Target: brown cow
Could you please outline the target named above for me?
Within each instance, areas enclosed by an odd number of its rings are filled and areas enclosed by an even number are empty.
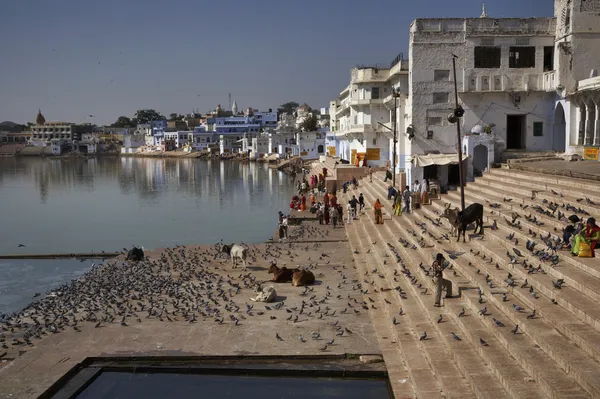
[[[294,272],[298,271],[298,269],[289,269],[285,267],[280,268],[274,263],[272,263],[268,271],[268,272],[273,274],[273,278],[272,281],[278,283],[291,282]]]
[[[310,271],[306,270],[298,270],[298,269],[293,273],[292,278],[292,285],[295,286],[302,286],[311,285],[315,282],[315,278],[314,274]]]

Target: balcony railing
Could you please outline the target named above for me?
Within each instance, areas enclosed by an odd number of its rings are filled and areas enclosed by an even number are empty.
[[[551,71],[547,72],[542,73],[542,84],[545,91],[550,92],[555,91],[556,89],[556,76],[555,71]]]

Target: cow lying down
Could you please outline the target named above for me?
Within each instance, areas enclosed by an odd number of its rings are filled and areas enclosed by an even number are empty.
[[[277,294],[275,288],[272,286],[267,287],[263,289],[260,285],[255,288],[256,296],[257,297],[251,298],[250,298],[252,301],[269,303],[275,301]]]

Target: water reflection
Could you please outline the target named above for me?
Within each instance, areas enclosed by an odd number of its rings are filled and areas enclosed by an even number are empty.
[[[285,210],[293,191],[293,180],[263,164],[213,160],[103,157],[84,159],[0,158],[0,202],[2,209],[0,228],[0,254],[25,254],[115,251],[134,245],[142,245],[146,248],[158,248],[180,244],[213,243],[221,239],[227,241],[262,242],[273,235],[276,225],[276,211]],[[29,300],[34,293],[44,291],[48,280],[55,286],[73,277],[71,261],[56,260],[31,262],[3,261],[0,268],[0,302],[14,304]],[[23,272],[32,268],[38,273],[30,281]],[[90,266],[75,262],[77,272]],[[7,297],[2,301],[2,289]]]
[[[55,251],[77,251],[97,249],[112,250],[131,245],[132,241],[150,247],[160,246],[167,242],[201,242],[216,239],[261,241],[270,236],[274,227],[272,215],[285,208],[293,189],[292,179],[262,164],[188,159],[178,159],[98,157],[99,158],[65,160],[32,158],[0,158],[0,199],[6,211],[0,232],[0,251],[14,253],[19,242],[28,243],[27,247]],[[50,235],[46,234],[50,230],[57,232]],[[37,202],[31,193],[36,192]],[[194,231],[193,237],[185,234]]]

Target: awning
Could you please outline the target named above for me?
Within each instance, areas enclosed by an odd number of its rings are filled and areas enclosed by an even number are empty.
[[[458,164],[458,154],[430,154],[426,155],[414,155],[413,158],[415,162],[415,167],[424,167],[434,165],[441,165]],[[468,157],[463,154],[463,161]]]

